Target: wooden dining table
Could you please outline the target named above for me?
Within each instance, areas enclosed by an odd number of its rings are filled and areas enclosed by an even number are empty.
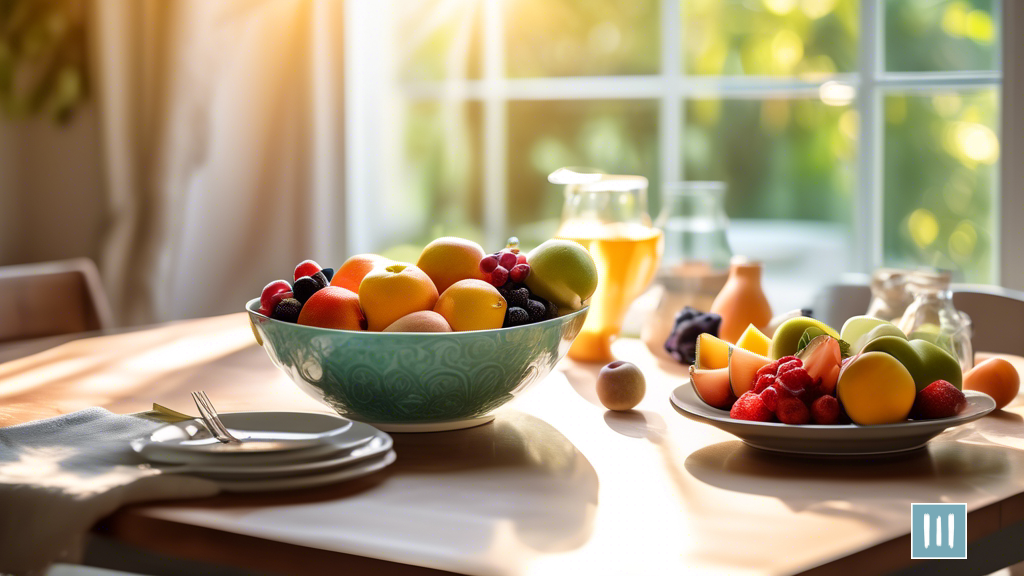
[[[640,341],[623,337],[612,348],[617,356],[641,366],[647,381],[646,397],[634,411],[613,412],[603,409],[594,390],[599,367],[563,360],[552,374],[498,412],[493,423],[461,431],[393,435],[398,459],[393,465],[368,477],[321,488],[261,494],[224,494],[204,499],[152,502],[125,507],[96,525],[88,558],[148,558],[151,566],[114,565],[153,574],[191,565],[193,573],[209,570],[294,574],[340,573],[597,574],[828,574],[927,573],[937,567],[982,574],[1024,559],[1024,402],[1019,398],[1004,410],[939,435],[922,450],[900,456],[843,460],[803,459],[762,452],[713,427],[683,417],[669,405],[669,392],[686,381],[683,367],[655,358]],[[204,389],[222,412],[268,410],[330,412],[296,387],[255,342],[246,315],[234,314],[107,334],[23,343],[0,349],[0,427],[99,405],[119,414],[145,411],[155,403],[190,412],[189,391]],[[965,503],[968,510],[968,559],[953,561],[911,561],[911,503]],[[1009,357],[1023,373],[1024,358]]]

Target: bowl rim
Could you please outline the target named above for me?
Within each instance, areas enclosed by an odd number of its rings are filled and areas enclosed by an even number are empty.
[[[258,312],[260,297],[252,299],[246,303],[245,308],[250,315],[274,323],[295,327],[300,326],[305,329],[331,333],[370,335],[370,334],[383,336],[394,337],[433,335],[471,335],[524,329],[550,323],[563,323],[588,311],[591,306],[587,305],[566,315],[534,323],[517,326],[483,330],[458,331],[446,332],[391,332],[360,330],[346,330],[304,325],[277,320]]]

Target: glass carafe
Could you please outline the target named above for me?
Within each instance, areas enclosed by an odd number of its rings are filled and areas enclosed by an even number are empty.
[[[911,339],[919,338],[931,341],[950,352],[960,363],[962,370],[966,371],[973,367],[973,351],[971,341],[971,322],[966,314],[955,309],[953,305],[950,284],[950,272],[914,272],[907,281],[907,289],[914,298],[898,322],[898,327]]]
[[[625,313],[634,299],[647,287],[657,268],[662,249],[662,233],[652,226],[647,210],[647,179],[640,176],[609,175],[586,169],[563,169],[550,174],[549,182],[565,185],[565,198],[561,224],[556,237],[577,241],[589,250],[598,267],[598,287],[590,301],[590,311],[582,329],[569,351],[569,356],[575,360],[589,362],[607,362],[612,360],[611,344],[618,337]]]
[[[907,288],[907,283],[912,273],[911,271],[891,268],[879,268],[872,274],[871,283],[872,298],[866,315],[892,322],[898,322],[914,298]]]
[[[732,253],[727,238],[728,219],[724,210],[725,184],[721,182],[679,182],[664,185],[662,197],[662,208],[653,225],[664,234],[664,253],[652,287],[658,300],[656,307],[643,324],[641,337],[653,354],[668,358],[663,345],[671,331],[675,315],[687,305],[706,313],[727,280]]]

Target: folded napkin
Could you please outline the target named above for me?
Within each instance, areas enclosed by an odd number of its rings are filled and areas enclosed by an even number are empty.
[[[165,425],[166,416],[155,412],[130,415],[117,415],[101,408],[92,408],[49,419],[0,429],[0,573],[30,574],[43,571],[54,561],[75,562],[79,560],[87,532],[94,523],[123,505],[140,501],[208,496],[218,492],[217,484],[200,478],[164,473],[148,464],[130,448],[129,442]]]

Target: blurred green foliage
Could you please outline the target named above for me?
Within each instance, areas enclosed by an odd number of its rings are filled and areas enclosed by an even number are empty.
[[[962,280],[982,282],[993,281],[993,201],[996,192],[998,89],[967,88],[959,92],[884,94],[884,257],[887,265],[930,265],[952,268]],[[800,219],[831,222],[846,230],[856,250],[851,225],[855,203],[859,121],[852,88],[840,86],[837,98],[822,90],[818,98],[787,93],[695,99],[683,102],[682,156],[685,178],[723,180],[728,184],[727,211],[734,218]],[[550,170],[565,165],[590,165],[612,172],[638,173],[649,177],[652,215],[659,209],[659,102],[655,100],[532,100],[508,102],[507,165],[509,226],[525,241],[552,232],[563,202],[558,189],[545,181]],[[858,0],[682,0],[683,72],[688,75],[779,76],[815,81],[858,70],[859,6]],[[660,2],[653,0],[509,0],[505,4],[505,63],[509,77],[660,74]],[[884,63],[890,71],[945,71],[995,69],[998,65],[999,25],[995,0],[887,0],[884,4]],[[449,122],[432,124],[425,118],[407,125],[408,131],[423,131],[407,152],[408,183],[414,195],[432,199],[421,217],[434,228],[420,231],[424,243],[443,221],[445,231],[482,228],[481,204],[467,198],[483,196],[481,150],[442,153],[437,148],[452,142],[452,130],[479,135],[479,117],[462,128]],[[464,30],[479,2],[463,0],[444,26],[461,32],[459,43],[426,34],[427,43],[412,50],[407,69],[434,70],[417,78],[448,78],[444,70],[469,70],[458,77],[479,78],[478,38]],[[453,2],[421,2],[416,20],[426,22],[427,6],[450,7]],[[458,189],[458,203],[447,198]],[[452,53],[454,45],[471,48]]]
[[[43,115],[60,122],[67,121],[87,95],[85,25],[85,11],[84,0],[0,0],[0,107],[8,117]]]

